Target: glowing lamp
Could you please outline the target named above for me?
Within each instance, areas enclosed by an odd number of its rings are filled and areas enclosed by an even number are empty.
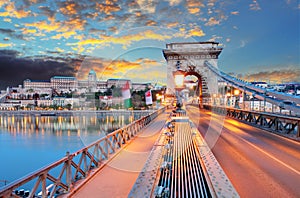
[[[176,88],[183,88],[184,82],[184,71],[180,70],[175,70],[177,71],[173,72],[174,79]]]
[[[235,91],[234,89],[234,95],[236,95],[236,96],[240,94],[240,91],[236,89]]]

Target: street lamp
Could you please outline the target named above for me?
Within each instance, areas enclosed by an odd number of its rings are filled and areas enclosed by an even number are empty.
[[[230,106],[230,102],[232,102],[230,100],[231,94],[232,93],[228,92],[226,94],[226,100],[227,106],[231,107]]]
[[[240,109],[238,108],[240,108],[238,104],[238,97],[240,93],[241,92],[237,89],[234,90],[235,100],[235,104],[234,108]]]
[[[177,70],[173,72],[174,79],[175,83],[175,87],[176,101],[177,99],[176,105],[179,111],[181,109],[182,105],[182,103],[180,95],[179,96],[180,91],[184,89],[184,79],[185,73],[184,71],[180,69],[180,63],[181,62],[177,61],[176,66]]]

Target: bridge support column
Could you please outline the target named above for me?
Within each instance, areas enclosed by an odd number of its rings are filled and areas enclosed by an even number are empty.
[[[222,50],[222,48],[219,48],[217,42],[191,42],[187,43],[171,43],[166,45],[166,49],[162,51],[167,63],[167,94],[174,95],[175,93],[175,86],[174,81],[173,72],[179,69],[185,71],[189,75],[195,76],[198,78],[199,88],[199,106],[202,107],[203,105],[203,98],[212,96],[214,94],[218,95],[218,76],[205,66],[205,62],[207,62],[214,67],[218,67],[217,66],[218,57]],[[175,67],[179,61],[180,63],[180,68]]]

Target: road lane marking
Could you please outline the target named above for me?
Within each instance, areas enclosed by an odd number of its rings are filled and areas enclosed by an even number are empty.
[[[231,133],[232,135],[241,140],[245,142],[253,147],[259,151],[263,153],[272,159],[276,161],[287,168],[299,175],[300,175],[300,171],[299,171],[295,169],[289,165],[285,163],[273,156],[257,146],[242,138],[233,133]],[[227,130],[231,132],[231,130],[229,130],[226,128]]]

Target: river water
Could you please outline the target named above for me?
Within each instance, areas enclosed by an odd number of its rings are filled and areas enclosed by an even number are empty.
[[[149,114],[149,112],[113,112],[101,113],[89,112],[81,113],[77,113],[65,115],[55,115],[25,114],[0,114],[0,151],[1,155],[0,172],[0,187],[2,187],[7,183],[11,182],[24,176],[44,166],[54,162],[64,157],[67,151],[71,153],[76,151],[82,148],[104,136],[108,133],[128,124],[144,116]]]

